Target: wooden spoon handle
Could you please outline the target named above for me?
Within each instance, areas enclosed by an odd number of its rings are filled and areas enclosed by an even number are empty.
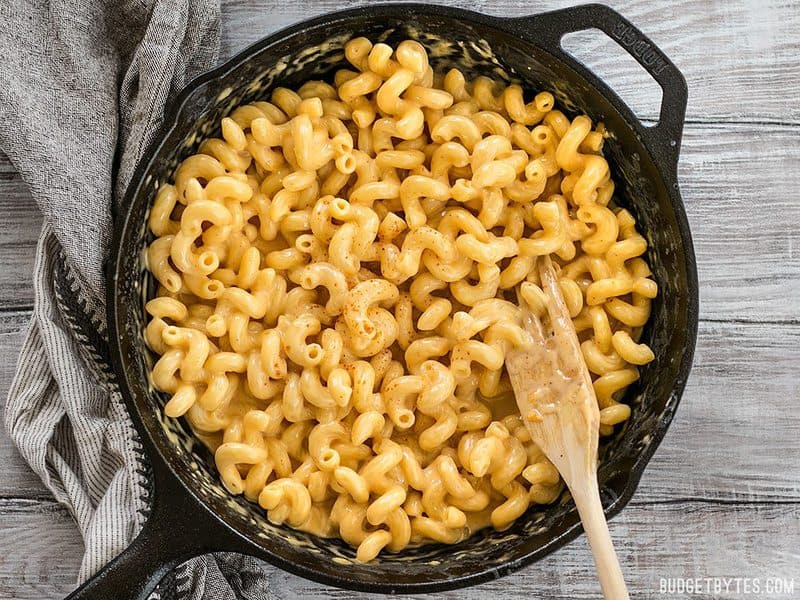
[[[601,587],[605,600],[628,600],[629,596],[617,556],[613,544],[603,510],[596,481],[592,481],[576,487],[577,495],[573,492],[573,497],[583,524],[594,558]]]

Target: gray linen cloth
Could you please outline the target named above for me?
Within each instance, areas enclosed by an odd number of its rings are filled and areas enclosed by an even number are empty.
[[[140,529],[146,509],[141,450],[135,432],[109,374],[102,265],[111,235],[113,214],[125,210],[120,204],[134,168],[160,125],[165,103],[190,79],[216,62],[219,45],[219,0],[14,0],[0,3],[0,145],[29,187],[44,217],[34,272],[35,306],[5,410],[5,424],[18,449],[58,500],[69,508],[83,536],[86,548],[77,582],[84,581],[127,546]],[[233,555],[206,556],[186,563],[160,585],[160,597],[217,599],[269,597],[267,567],[254,559]]]

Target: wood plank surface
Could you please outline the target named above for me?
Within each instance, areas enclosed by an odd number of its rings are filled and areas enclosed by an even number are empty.
[[[83,551],[83,544],[79,533],[66,509],[53,500],[12,500],[0,499],[0,519],[2,530],[0,537],[0,599],[39,600],[62,598],[74,587]]]
[[[798,296],[800,289],[800,230],[786,224],[800,222],[800,204],[794,191],[784,194],[771,192],[783,179],[788,185],[787,190],[800,190],[800,169],[796,168],[800,155],[794,142],[800,133],[797,128],[744,124],[689,126],[685,132],[679,167],[679,181],[694,240],[700,284],[701,318],[716,320],[727,319],[739,321],[799,321]]]
[[[797,375],[800,362],[800,326],[749,324],[701,323],[693,370],[675,419],[648,468],[636,497],[642,501],[700,499],[725,501],[800,500],[800,469],[796,467],[800,452],[800,418],[791,407],[800,399],[800,380]],[[800,527],[795,538],[800,542]]]
[[[691,578],[748,576],[761,578],[776,577],[794,581],[794,592],[800,595],[800,556],[796,545],[788,544],[786,537],[774,536],[771,532],[797,527],[800,519],[800,504],[725,506],[702,503],[688,503],[679,505],[631,506],[611,522],[610,527],[632,598],[643,599],[689,597],[659,593],[662,578],[676,577]],[[585,539],[580,538],[571,544],[516,574],[470,588],[428,596],[448,600],[468,600],[536,598],[555,600],[598,599],[601,594]],[[290,598],[343,600],[380,597],[340,590],[309,582],[276,569],[270,586],[278,598]],[[711,596],[716,599],[746,597],[740,594],[723,593]],[[793,595],[770,596],[775,599],[798,597]],[[425,596],[398,596],[420,598]]]
[[[797,76],[797,32],[800,28],[800,13],[795,2],[759,2],[755,0],[730,2],[725,0],[654,2],[650,0],[611,0],[607,2],[633,23],[669,56],[686,77],[690,91],[688,118],[692,121],[710,122],[731,121],[774,122],[800,124],[800,104],[792,100],[800,94],[800,80]],[[223,24],[222,55],[224,59],[265,36],[291,24],[328,12],[369,4],[368,0],[345,2],[341,0],[317,0],[313,2],[284,2],[280,0],[223,0]],[[648,91],[632,79],[613,42],[586,36],[587,54],[593,57],[588,66],[595,68],[624,96],[636,98]],[[438,0],[438,4],[457,6],[493,15],[508,17],[528,15],[583,3],[575,0]],[[653,105],[636,100],[634,104]],[[656,117],[654,110],[645,116]]]
[[[3,267],[0,271],[0,310],[13,310],[33,306],[31,277],[34,263],[34,252],[41,226],[41,216],[25,184],[16,172],[7,157],[0,152],[0,213],[3,225],[0,229],[0,255]]]
[[[765,586],[767,577],[794,582],[794,592],[765,598],[796,598],[800,590],[800,553],[794,539],[779,532],[796,530],[800,523],[800,503],[727,505],[702,502],[671,504],[640,504],[635,501],[611,522],[610,527],[633,598],[675,598],[688,596],[659,594],[660,578],[748,577],[760,579]],[[65,509],[53,502],[0,501],[0,517],[7,525],[0,539],[0,597],[27,600],[64,597],[72,588],[80,560],[81,540]],[[496,581],[461,590],[437,594],[397,597],[481,600],[490,597],[505,599],[529,597],[553,600],[573,600],[599,598],[599,588],[585,539],[581,537],[567,546],[519,572]],[[308,581],[270,566],[264,566],[274,598],[348,600],[381,596],[341,590]],[[720,599],[747,597],[736,593],[720,593],[709,597]]]

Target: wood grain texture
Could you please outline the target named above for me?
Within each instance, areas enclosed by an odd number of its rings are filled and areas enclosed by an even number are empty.
[[[690,91],[688,118],[692,121],[712,122],[727,121],[775,122],[800,124],[800,105],[790,100],[800,95],[800,81],[797,77],[797,32],[800,27],[800,12],[793,2],[704,1],[653,2],[649,0],[612,0],[607,2],[640,29],[673,60],[686,77]],[[347,2],[336,0],[286,3],[279,0],[224,0],[222,56],[229,57],[248,45],[290,24],[324,13],[371,3],[367,1]],[[594,57],[587,65],[596,69],[625,97],[637,98],[646,92],[635,79],[631,78],[612,41],[585,36],[587,53]],[[533,1],[516,0],[440,0],[436,3],[461,7],[498,16],[521,16],[581,4],[573,0]],[[651,105],[647,101],[635,100],[634,104]],[[646,116],[653,118],[658,114],[651,109]]]
[[[787,224],[800,222],[800,204],[795,190],[800,189],[799,151],[795,144],[799,129],[782,126],[730,124],[687,127],[679,167],[679,181],[694,240],[700,284],[701,316],[706,319],[748,321],[799,321],[800,317],[800,229]]]
[[[800,503],[728,505],[690,502],[686,503],[641,506],[633,503],[609,525],[634,598],[678,598],[659,594],[660,578],[665,577],[775,577],[794,579],[795,591],[800,583],[800,554],[792,537],[775,533],[797,529],[800,516]],[[0,597],[30,600],[63,597],[73,588],[82,550],[81,540],[66,510],[53,502],[0,502],[0,519],[6,524],[4,535],[0,536]],[[553,600],[597,599],[600,595],[590,552],[583,537],[519,572],[498,580],[462,590],[427,596],[400,596],[396,598],[480,600],[493,596],[501,600],[526,597]],[[272,567],[267,567],[274,598],[335,600],[376,599],[382,596],[341,590],[308,581]],[[742,598],[735,594],[719,594],[713,598]],[[794,598],[795,594],[775,597]]]
[[[66,509],[54,501],[6,500],[0,499],[0,520],[2,531],[0,538],[0,598],[24,600],[40,600],[62,598],[74,587],[83,551],[83,544],[79,533]]]
[[[701,323],[693,369],[678,412],[664,440],[649,465],[636,497],[640,502],[688,499],[717,500],[731,502],[800,500],[800,472],[795,465],[800,453],[800,417],[793,408],[800,396],[800,384],[797,367],[800,363],[800,326],[751,324]],[[800,527],[795,537],[800,543]]]
[[[15,310],[32,306],[32,274],[34,262],[34,252],[42,222],[41,216],[26,186],[9,161],[3,155],[0,159],[0,213],[3,225],[0,229],[0,254],[3,266],[0,270],[0,310]]]
[[[797,322],[800,318],[798,299],[800,292],[800,229],[786,224],[800,222],[800,206],[796,194],[800,187],[800,150],[796,142],[799,129],[787,126],[740,123],[722,125],[698,124],[687,126],[679,167],[679,181],[694,238],[700,282],[701,319],[764,322]],[[0,251],[5,267],[0,270],[0,309],[16,309],[33,306],[31,276],[35,246],[41,224],[39,214],[22,181],[17,175],[4,179],[0,170],[0,214],[5,214],[9,226],[0,228]]]
[[[685,597],[659,593],[660,579],[670,577],[780,577],[794,580],[795,592],[800,591],[800,554],[785,536],[774,536],[772,532],[796,527],[800,518],[800,504],[726,506],[695,502],[676,505],[630,506],[610,523],[610,529],[633,598],[644,599]],[[580,538],[564,548],[515,574],[470,588],[428,596],[398,596],[398,598],[430,598],[460,600],[539,598],[553,600],[600,599],[600,591],[593,568],[591,555],[584,539]],[[270,588],[277,598],[325,599],[330,600],[376,599],[382,596],[340,590],[311,582],[272,568]],[[745,597],[740,595],[724,593],[712,596],[717,599]]]

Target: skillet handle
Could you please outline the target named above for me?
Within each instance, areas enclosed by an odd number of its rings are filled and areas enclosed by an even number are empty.
[[[635,59],[661,87],[663,93],[658,124],[644,129],[648,138],[671,165],[677,166],[688,96],[687,84],[683,75],[667,56],[643,33],[620,14],[607,6],[599,4],[588,4],[526,17],[509,20],[524,29],[519,34],[525,35],[524,26],[529,25],[535,26],[537,39],[546,50],[569,62],[576,61],[562,49],[561,40],[565,34],[595,28],[599,29],[615,41]]]
[[[126,549],[70,595],[66,600],[146,600],[164,576],[179,564],[193,557],[212,551],[233,549],[237,547],[235,534],[215,518],[167,472],[154,475],[154,495],[150,515],[136,538]]]

